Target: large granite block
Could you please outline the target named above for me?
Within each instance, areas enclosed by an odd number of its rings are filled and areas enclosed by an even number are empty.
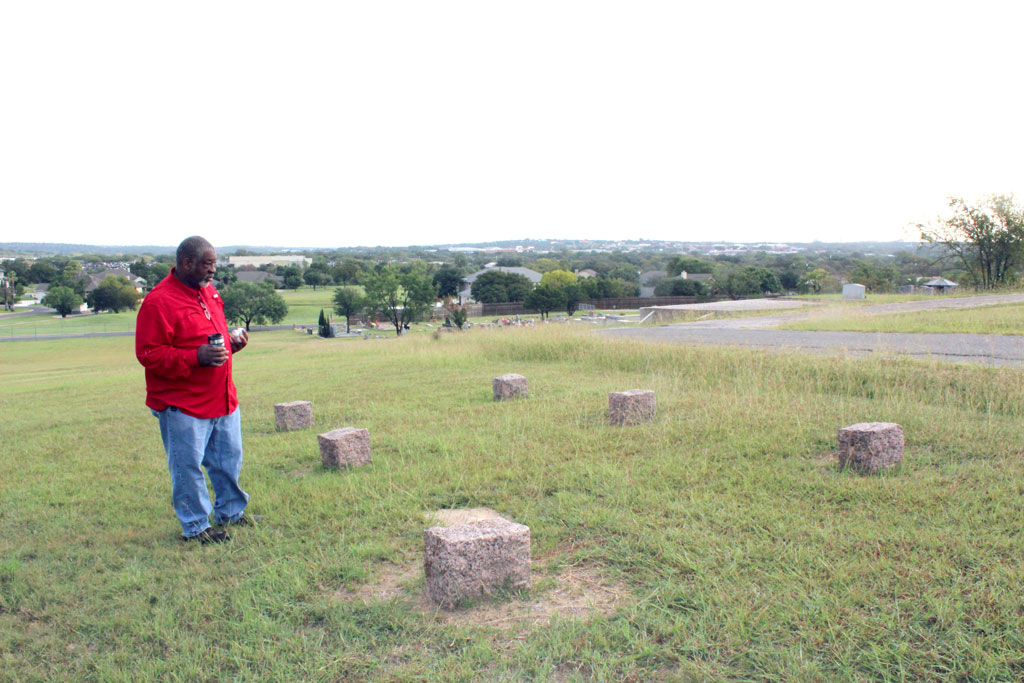
[[[371,451],[368,430],[349,427],[344,427],[317,436],[323,463],[325,467],[347,467],[363,465],[371,463]]]
[[[431,527],[424,532],[424,554],[425,588],[428,598],[448,609],[456,607],[465,600],[488,596],[503,588],[513,590],[528,587],[530,583],[530,531],[528,527],[502,518],[497,518],[446,527]]]
[[[274,405],[275,420],[277,429],[283,431],[289,431],[309,428],[313,421],[313,409],[311,401],[293,401]]]
[[[838,455],[841,470],[848,465],[855,470],[867,473],[872,473],[891,467],[903,460],[904,452],[904,435],[901,425],[893,423],[871,422],[851,425],[838,431]]]
[[[655,392],[650,390],[641,390],[637,389],[621,392],[610,392],[609,397],[609,422],[614,425],[631,425],[650,420],[654,418],[656,410]]]
[[[528,382],[526,377],[516,374],[506,374],[495,378],[492,380],[494,400],[504,400],[514,398],[523,398],[528,397]]]

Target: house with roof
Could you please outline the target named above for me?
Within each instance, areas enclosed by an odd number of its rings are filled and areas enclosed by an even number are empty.
[[[81,277],[85,280],[85,293],[95,290],[107,277],[124,277],[128,279],[135,288],[137,292],[142,293],[144,288],[147,284],[146,280],[123,268],[114,268],[105,270],[99,273],[91,274],[82,273]]]
[[[458,293],[460,300],[464,303],[472,302],[471,290],[472,284],[481,275],[488,272],[497,271],[516,274],[524,276],[534,285],[540,284],[542,274],[528,268],[520,267],[507,267],[495,266],[493,267],[487,267],[470,275],[466,276],[463,280],[464,286]]]
[[[34,304],[39,304],[46,295],[50,287],[50,283],[39,283],[34,285],[33,291],[27,293],[32,295]]]
[[[709,282],[713,279],[713,273],[689,273],[683,270],[680,276],[683,279],[689,279],[703,284]]]
[[[661,270],[642,271],[639,276],[640,290],[640,298],[650,298],[654,296],[654,290],[658,282],[668,277],[667,271]]]

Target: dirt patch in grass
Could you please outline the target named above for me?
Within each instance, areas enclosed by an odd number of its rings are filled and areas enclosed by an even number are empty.
[[[534,587],[527,592],[499,597],[456,610],[443,610],[425,597],[422,584],[423,570],[421,563],[403,565],[387,564],[373,568],[374,579],[350,589],[343,589],[334,593],[334,598],[343,601],[357,600],[366,603],[396,599],[407,601],[421,614],[434,616],[440,623],[479,625],[505,630],[524,630],[530,627],[546,625],[555,617],[587,620],[596,616],[609,614],[628,600],[628,589],[604,578],[595,570],[584,567],[562,567],[553,572],[546,571],[542,562],[535,560],[531,563]]]
[[[565,554],[557,550],[544,557],[531,559],[532,588],[526,592],[496,596],[456,610],[443,610],[427,598],[423,589],[423,567],[421,562],[379,565],[372,570],[373,579],[357,586],[336,591],[333,595],[334,599],[368,603],[398,599],[409,603],[424,616],[432,616],[441,623],[486,626],[506,631],[515,630],[521,633],[532,627],[546,625],[555,617],[587,620],[595,616],[609,614],[628,600],[629,589],[605,578],[592,568],[554,564],[550,560]],[[426,513],[424,518],[428,524],[451,525],[501,517],[496,511],[486,508],[445,510]]]

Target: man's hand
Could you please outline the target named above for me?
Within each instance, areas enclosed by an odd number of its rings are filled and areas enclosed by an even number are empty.
[[[222,346],[206,344],[198,347],[197,352],[197,358],[200,366],[207,366],[218,367],[224,364],[227,360],[229,356],[227,349]]]
[[[247,344],[249,339],[246,330],[243,328],[238,328],[234,331],[237,332],[237,338],[235,334],[230,334],[229,336],[232,352],[236,353],[243,349]]]

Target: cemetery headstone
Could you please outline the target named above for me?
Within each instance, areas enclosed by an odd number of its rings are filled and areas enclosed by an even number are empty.
[[[893,466],[903,460],[904,452],[904,436],[902,426],[894,423],[871,422],[854,424],[838,430],[838,455],[841,470],[848,465],[855,470],[866,473],[873,473]]]
[[[492,383],[494,400],[503,400],[515,398],[523,398],[528,397],[528,382],[526,377],[516,374],[506,374],[494,378]]]
[[[283,431],[290,431],[308,428],[313,424],[313,409],[311,401],[291,401],[274,405],[275,420],[277,429]]]
[[[371,452],[368,429],[345,427],[317,435],[323,464],[326,467],[350,467],[363,465],[371,463]]]
[[[656,410],[655,392],[651,390],[644,390],[636,389],[622,392],[610,392],[609,397],[609,422],[614,425],[634,425],[654,418]]]
[[[502,518],[497,518],[446,527],[431,527],[424,532],[424,555],[425,589],[428,598],[448,609],[456,607],[465,600],[489,596],[502,589],[518,589],[530,587],[530,531],[528,527]]]

